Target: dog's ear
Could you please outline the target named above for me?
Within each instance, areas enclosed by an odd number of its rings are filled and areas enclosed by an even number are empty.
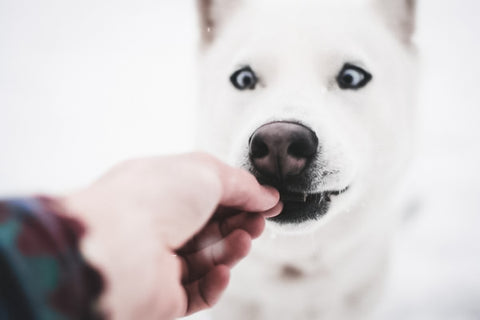
[[[404,43],[410,44],[415,30],[416,0],[374,0],[375,4],[377,8],[386,20],[388,25],[400,38]]]
[[[243,2],[243,0],[196,0],[198,5],[202,42],[206,44],[210,43],[214,39],[215,35],[223,21],[228,18],[228,16],[240,2]]]

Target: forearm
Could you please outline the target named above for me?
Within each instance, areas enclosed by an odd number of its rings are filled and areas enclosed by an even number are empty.
[[[13,319],[93,319],[100,317],[95,311],[97,299],[103,287],[101,275],[85,261],[79,250],[79,241],[83,234],[83,226],[77,221],[66,217],[55,201],[47,198],[25,198],[0,201],[0,318]]]

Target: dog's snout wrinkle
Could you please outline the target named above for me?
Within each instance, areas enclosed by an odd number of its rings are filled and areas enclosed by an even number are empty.
[[[312,130],[302,125],[289,122],[274,122],[260,127],[252,136],[250,140],[250,159],[255,169],[265,176],[275,179],[279,181],[283,181],[288,177],[296,176],[300,175],[317,152],[318,146],[318,138]]]

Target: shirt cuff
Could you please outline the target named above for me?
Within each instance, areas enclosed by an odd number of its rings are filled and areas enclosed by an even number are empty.
[[[104,286],[104,282],[100,273],[87,262],[80,252],[79,243],[86,230],[80,221],[67,216],[55,200],[47,197],[37,197],[33,198],[23,198],[0,201],[0,318],[15,319],[102,319],[96,305]]]

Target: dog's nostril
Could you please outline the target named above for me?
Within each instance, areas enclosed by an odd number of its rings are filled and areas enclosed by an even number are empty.
[[[258,158],[262,158],[268,155],[269,154],[269,150],[267,144],[261,140],[259,136],[255,136],[252,140],[250,146],[250,156],[254,159]]]
[[[299,139],[299,140],[292,143],[288,148],[287,153],[292,156],[298,158],[311,158],[316,152],[316,150],[317,146],[313,143],[313,139],[311,140],[303,139]]]

